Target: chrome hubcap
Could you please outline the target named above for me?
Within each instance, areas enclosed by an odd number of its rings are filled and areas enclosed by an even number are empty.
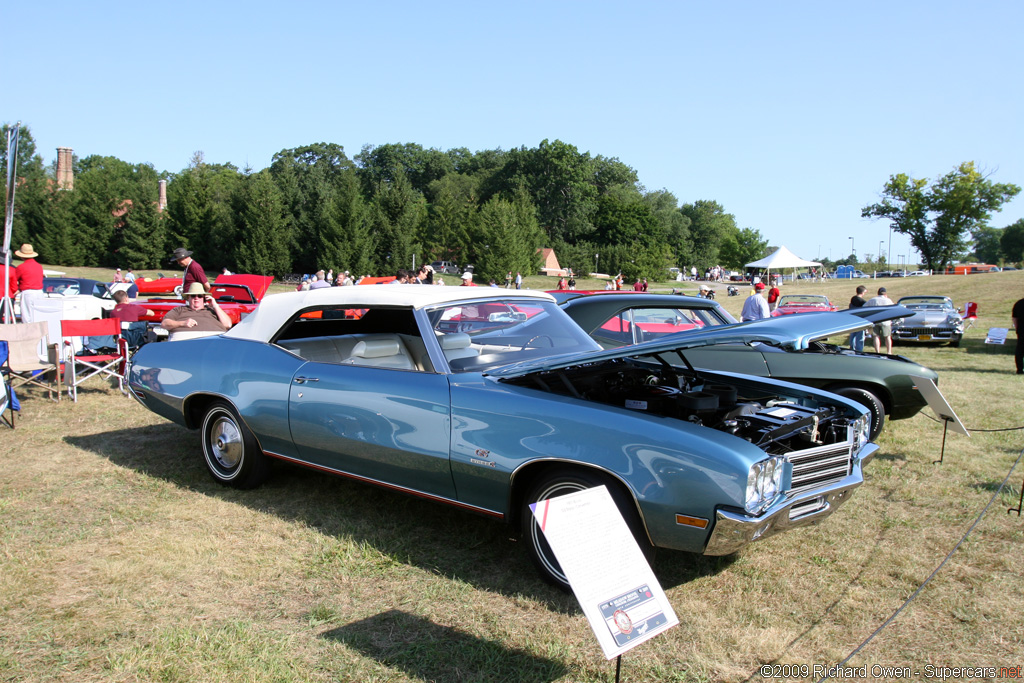
[[[226,469],[231,469],[237,466],[243,456],[243,446],[240,432],[234,422],[225,418],[218,418],[211,429],[210,438],[213,455],[219,464]]]

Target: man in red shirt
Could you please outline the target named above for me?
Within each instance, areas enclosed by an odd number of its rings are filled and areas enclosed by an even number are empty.
[[[473,275],[469,272],[464,272],[461,277],[462,281],[461,286],[466,286],[473,287],[477,286],[472,280]]]
[[[110,313],[111,317],[119,319],[123,323],[138,322],[141,316],[146,316],[151,317],[155,314],[152,310],[130,302],[127,292],[122,289],[113,293],[113,298],[117,303]]]
[[[182,293],[188,292],[192,283],[198,283],[202,285],[207,293],[210,292],[210,285],[204,270],[195,260],[191,258],[192,252],[182,247],[175,249],[170,260],[184,268],[184,273],[182,285]]]
[[[40,255],[35,252],[31,244],[22,244],[20,249],[15,251],[15,256],[24,260],[16,269],[18,288],[21,293],[21,323],[35,322],[35,306],[41,299],[45,298],[42,291],[44,278],[42,266],[35,259]]]

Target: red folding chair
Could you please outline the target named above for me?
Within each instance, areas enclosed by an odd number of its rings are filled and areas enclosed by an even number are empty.
[[[127,361],[127,347],[121,336],[121,324],[117,318],[88,320],[61,320],[61,329],[64,345],[65,382],[72,399],[77,402],[77,386],[89,379],[96,376],[116,378],[120,389],[124,394],[124,368]],[[87,353],[75,355],[74,337],[105,337],[111,337],[116,351],[104,353]]]
[[[970,329],[978,318],[977,310],[979,305],[975,302],[967,302],[965,305],[965,309],[963,315],[963,319],[966,324],[965,329]]]

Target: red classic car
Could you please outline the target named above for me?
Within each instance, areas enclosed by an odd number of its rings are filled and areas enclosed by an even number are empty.
[[[234,324],[253,311],[266,294],[273,280],[272,276],[246,275],[220,275],[211,286],[211,293]],[[140,319],[152,323],[160,323],[168,311],[185,303],[181,298],[150,298],[138,302],[154,312],[154,316],[147,316]]]
[[[827,312],[840,310],[833,305],[825,295],[808,295],[800,294],[798,295],[784,295],[780,297],[776,308],[771,315],[776,317],[789,314],[812,312]]]

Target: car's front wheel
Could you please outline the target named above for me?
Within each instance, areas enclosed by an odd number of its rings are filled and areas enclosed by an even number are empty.
[[[607,488],[638,544],[649,561],[653,560],[655,549],[649,541],[632,499],[624,493],[620,485],[609,476],[588,469],[560,468],[544,475],[532,485],[523,503],[521,520],[528,553],[544,580],[566,592],[571,592],[571,586],[535,518],[530,507],[533,503],[603,485]]]
[[[240,489],[254,488],[265,480],[269,472],[269,461],[260,449],[254,436],[229,403],[215,400],[208,409],[203,420],[201,432],[205,463],[212,476],[218,483]]]
[[[885,423],[885,415],[884,404],[873,392],[857,387],[844,387],[828,389],[839,395],[854,401],[867,408],[870,413],[871,423],[870,438],[873,442],[881,433]]]

